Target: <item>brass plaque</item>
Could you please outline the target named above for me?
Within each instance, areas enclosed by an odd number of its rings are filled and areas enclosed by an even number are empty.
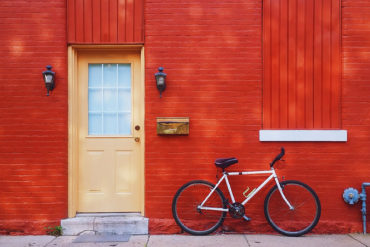
[[[158,117],[157,120],[157,134],[162,135],[188,135],[189,133],[189,117]]]

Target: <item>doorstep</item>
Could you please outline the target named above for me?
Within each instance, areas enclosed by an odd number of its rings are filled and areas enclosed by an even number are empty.
[[[137,213],[79,213],[73,218],[69,218],[61,220],[61,224],[63,231],[63,235],[77,236],[82,233],[91,231],[97,233],[127,234],[132,234],[136,235],[143,234],[148,234],[148,218],[143,217],[141,214]]]

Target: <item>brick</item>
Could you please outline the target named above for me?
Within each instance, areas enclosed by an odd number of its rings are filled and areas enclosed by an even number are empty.
[[[346,143],[259,143],[258,138],[258,130],[262,128],[262,32],[261,27],[262,1],[166,1],[151,0],[146,2],[145,16],[146,88],[146,205],[146,213],[150,220],[150,231],[157,233],[171,233],[176,232],[169,207],[174,191],[187,181],[194,179],[209,179],[214,182],[216,171],[212,161],[219,156],[237,156],[240,161],[236,169],[266,169],[268,164],[283,145],[287,149],[286,163],[278,172],[288,179],[300,179],[313,187],[318,192],[324,206],[321,220],[314,232],[319,233],[339,233],[358,231],[362,228],[358,210],[351,210],[341,198],[344,188],[352,186],[359,188],[362,181],[369,177],[370,172],[366,164],[370,162],[368,152],[370,141],[368,134],[370,122],[370,103],[369,96],[370,72],[367,68],[370,62],[370,51],[368,17],[370,6],[370,0],[342,1],[342,44],[341,51],[342,63],[341,128],[348,130],[350,140]],[[190,135],[186,137],[164,137],[156,135],[155,117],[160,116],[190,116]],[[167,74],[168,87],[160,100],[156,90],[153,76],[158,66],[163,66]],[[247,206],[249,210],[259,215],[263,206],[263,201],[259,201]],[[251,182],[249,177],[239,180],[244,186],[238,186],[235,194],[240,194]],[[253,226],[247,231],[262,232],[272,231],[267,227],[262,227],[252,222]],[[340,223],[337,216],[346,214]],[[353,223],[354,216],[358,219],[358,223]],[[268,190],[261,192],[261,199]],[[165,206],[167,210],[157,210]],[[244,231],[247,229],[234,229]]]
[[[1,2],[0,11],[1,20],[0,29],[2,34],[0,38],[0,46],[1,60],[3,65],[0,71],[0,112],[1,116],[0,127],[0,168],[0,199],[0,231],[6,234],[45,234],[44,226],[59,225],[60,219],[67,216],[67,110],[67,79],[66,27],[65,0],[57,0],[48,4],[48,11],[42,11],[45,7],[42,1],[10,1],[6,0]],[[45,95],[46,91],[41,74],[47,64],[51,64],[57,75],[57,88],[48,99]]]
[[[262,127],[262,18],[262,0],[187,1],[177,0],[146,0],[144,9],[145,27],[145,129],[146,133],[145,162],[145,215],[150,218],[150,233],[178,233],[179,231],[172,218],[171,203],[173,195],[182,184],[193,179],[204,179],[215,182],[216,169],[213,164],[214,158],[236,156],[240,161],[234,170],[264,169],[283,145],[286,149],[286,163],[278,170],[279,176],[284,175],[286,179],[299,179],[312,186],[320,196],[323,207],[321,220],[314,233],[342,233],[362,231],[361,218],[358,206],[351,208],[340,199],[344,188],[351,187],[360,188],[362,182],[369,178],[370,172],[367,165],[370,161],[369,149],[370,103],[370,73],[368,69],[370,62],[370,28],[367,24],[369,19],[370,0],[342,0],[341,41],[342,74],[341,83],[341,128],[348,130],[349,141],[345,143],[259,143],[258,132]],[[45,234],[44,226],[60,225],[60,219],[67,217],[68,130],[67,43],[66,0],[56,0],[48,3],[48,11],[44,12],[44,1],[2,0],[0,8],[0,49],[2,65],[0,69],[0,200],[0,234]],[[155,118],[161,116],[190,116],[190,136],[157,136]],[[248,205],[248,211],[257,216],[252,222],[231,230],[242,232],[272,232],[263,218],[263,198],[269,189],[264,189],[260,196]],[[47,64],[52,64],[57,74],[57,86],[51,97],[45,97],[46,91],[41,78],[41,73]],[[154,74],[159,66],[163,66],[167,75],[167,88],[161,99],[154,83]],[[232,181],[238,199],[246,186],[255,186],[259,178],[236,178]],[[227,218],[225,224],[230,228],[233,221]]]

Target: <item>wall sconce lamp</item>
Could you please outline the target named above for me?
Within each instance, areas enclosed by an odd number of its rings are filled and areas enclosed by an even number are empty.
[[[160,94],[160,98],[161,98],[162,92],[165,90],[166,86],[166,78],[167,74],[163,72],[163,67],[159,67],[158,70],[160,72],[155,73],[155,76],[157,88],[159,90]]]
[[[47,65],[46,68],[47,70],[42,72],[45,84],[45,86],[47,90],[47,96],[50,96],[49,91],[52,91],[54,89],[55,83],[55,72],[51,71],[52,67],[51,65]]]

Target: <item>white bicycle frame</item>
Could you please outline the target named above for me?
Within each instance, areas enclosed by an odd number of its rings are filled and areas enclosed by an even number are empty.
[[[287,199],[284,194],[281,187],[275,171],[273,167],[272,166],[271,170],[258,171],[238,172],[224,172],[222,177],[221,178],[215,186],[210,192],[204,200],[198,207],[198,209],[203,210],[207,210],[222,211],[227,212],[230,210],[225,208],[205,207],[203,206],[209,198],[218,187],[224,179],[225,181],[233,204],[234,202],[235,204],[235,199],[227,176],[246,175],[269,174],[271,175],[263,182],[253,191],[249,194],[245,200],[241,203],[243,206],[259,192],[267,183],[273,179],[274,179],[280,193],[283,199],[291,210],[295,209],[294,208]]]

